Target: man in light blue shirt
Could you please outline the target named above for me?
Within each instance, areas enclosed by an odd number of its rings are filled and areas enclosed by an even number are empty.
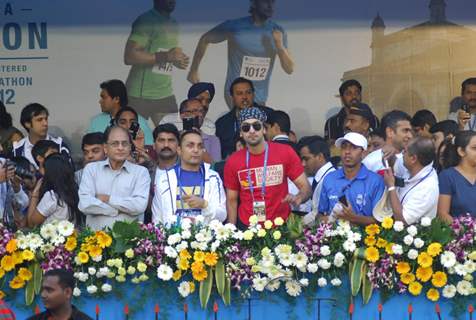
[[[109,127],[105,134],[105,151],[108,158],[106,160],[89,163],[83,170],[79,193],[79,208],[86,216],[86,225],[94,230],[98,230],[108,227],[112,227],[115,221],[124,221],[143,220],[143,214],[146,209],[148,202],[150,183],[150,177],[146,168],[132,163],[127,160],[131,153],[131,147],[132,143],[128,131],[120,127]]]
[[[330,173],[325,177],[320,197],[318,210],[320,214],[329,215],[335,218],[346,220],[355,225],[367,225],[376,222],[373,216],[373,210],[383,195],[384,189],[384,182],[382,177],[377,174],[370,171],[362,164],[363,153],[367,148],[367,140],[363,135],[351,132],[336,140],[336,146],[341,149],[341,154],[343,167],[335,171]]]
[[[102,113],[97,115],[92,118],[88,129],[88,133],[97,132],[104,132],[108,126],[114,125],[114,119],[121,108],[128,105],[128,100],[127,91],[124,83],[120,80],[112,79],[99,84],[101,89],[99,104],[100,104]],[[146,119],[139,115],[138,122],[142,131],[143,131],[146,145],[153,145],[152,131],[148,125]]]
[[[253,81],[256,91],[256,102],[261,105],[265,105],[268,95],[269,84],[276,56],[278,55],[282,68],[288,74],[292,74],[294,67],[294,63],[287,49],[288,45],[286,33],[282,27],[270,19],[273,13],[275,0],[251,0],[250,16],[223,22],[203,35],[198,43],[188,77],[189,82],[196,83],[200,81],[198,71],[200,63],[206,51],[208,44],[228,41],[228,64],[225,88],[226,93],[235,78],[243,77]],[[225,95],[229,108],[233,107],[230,97]]]

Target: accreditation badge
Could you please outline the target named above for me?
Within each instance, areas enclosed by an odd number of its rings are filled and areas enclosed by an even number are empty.
[[[253,201],[253,214],[257,216],[258,220],[258,222],[262,222],[266,221],[266,216],[265,201]]]

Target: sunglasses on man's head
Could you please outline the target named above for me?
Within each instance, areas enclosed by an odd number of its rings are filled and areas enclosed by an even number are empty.
[[[253,127],[254,131],[260,131],[262,129],[262,125],[261,122],[254,122],[252,123],[243,123],[241,127],[241,130],[245,133],[250,131],[251,127]]]

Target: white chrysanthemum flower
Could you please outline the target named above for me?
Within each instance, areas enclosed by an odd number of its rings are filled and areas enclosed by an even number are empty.
[[[223,226],[220,226],[220,227],[216,229],[215,235],[217,240],[223,241],[227,240],[230,236],[230,230],[227,228]]]
[[[337,252],[334,257],[334,261],[333,261],[335,266],[339,268],[342,267],[345,261],[345,257],[341,252]]]
[[[191,238],[191,232],[188,230],[183,230],[181,234],[182,239],[187,239]]]
[[[393,226],[394,231],[399,232],[403,231],[404,229],[404,223],[401,221],[395,221],[394,225]]]
[[[182,281],[184,282],[181,282],[178,288],[178,291],[180,295],[184,298],[187,297],[190,293],[190,283],[186,281]]]
[[[74,224],[67,220],[63,220],[58,223],[57,228],[59,234],[65,237],[68,237],[72,235],[74,231]]]
[[[181,221],[181,228],[184,230],[189,230],[191,227],[193,223],[192,222],[190,218],[183,218]]]
[[[167,242],[169,245],[173,245],[179,243],[181,240],[181,235],[179,233],[175,233],[175,234],[170,235],[167,240]]]
[[[173,274],[173,270],[167,265],[165,264],[161,264],[157,269],[157,274],[158,278],[164,281],[168,281],[172,278]]]
[[[89,285],[91,286],[87,286],[87,291],[89,294],[93,294],[97,292],[98,288],[94,285]]]
[[[53,236],[50,241],[51,241],[51,242],[54,246],[58,246],[64,243],[66,238],[61,235],[57,234]]]
[[[76,286],[73,290],[73,296],[78,297],[81,295],[81,290],[77,287]]]
[[[422,248],[424,245],[424,241],[420,238],[415,238],[414,241],[414,246],[418,249]]]
[[[429,217],[423,217],[421,220],[421,225],[425,227],[431,226],[431,221],[433,220]]]
[[[203,224],[204,222],[204,217],[201,215],[199,215],[195,217],[195,223],[198,224]]]
[[[213,242],[212,243],[210,247],[212,252],[215,252],[220,246],[221,242],[218,240],[217,240]]]
[[[319,287],[323,287],[327,286],[327,280],[324,278],[322,277],[318,279],[318,285]]]
[[[461,295],[467,296],[471,294],[472,290],[472,285],[469,281],[463,280],[461,281],[459,281],[457,285],[457,292]]]
[[[319,259],[317,263],[320,268],[324,270],[326,270],[330,268],[331,266],[331,264],[327,259],[323,258],[321,259]]]
[[[440,261],[442,265],[446,268],[450,268],[453,267],[456,263],[456,256],[453,252],[449,251],[445,251],[440,257]]]
[[[186,241],[182,241],[175,247],[177,251],[178,252],[179,252],[183,250],[188,249],[188,242]]]
[[[49,239],[56,235],[56,230],[53,224],[47,223],[49,224],[44,224],[40,229],[40,235],[45,239]]]
[[[331,284],[336,287],[341,285],[342,283],[342,281],[338,278],[334,278],[331,280]]]
[[[253,279],[253,285],[254,290],[261,292],[263,291],[268,281],[268,278],[266,277],[260,278],[262,277],[258,276]]]
[[[403,248],[402,246],[398,244],[394,244],[392,247],[392,250],[395,255],[402,255],[403,253]]]
[[[454,297],[456,294],[457,290],[455,286],[453,285],[446,285],[443,289],[442,291],[442,295],[446,298],[450,299]]]
[[[299,280],[299,283],[302,285],[300,286],[307,287],[309,284],[309,279],[305,278],[303,278]]]
[[[266,290],[271,291],[269,292],[273,292],[279,289],[281,282],[277,280],[273,281],[272,281],[266,286]]]
[[[294,255],[294,264],[296,267],[301,269],[305,267],[308,261],[308,259],[304,252],[300,252]]]
[[[95,275],[96,273],[96,269],[93,267],[89,267],[88,269],[88,273],[91,275]]]
[[[316,273],[318,269],[318,265],[315,263],[311,263],[307,265],[307,268],[308,272],[312,273]]]
[[[463,277],[467,274],[465,266],[463,264],[459,264],[459,263],[455,265],[454,270],[455,268],[455,273],[460,276],[464,276]]]
[[[261,265],[268,268],[274,265],[275,263],[275,256],[271,254],[268,254],[270,255],[263,256],[260,262]]]
[[[354,252],[356,248],[356,246],[354,242],[348,239],[349,240],[347,240],[343,243],[343,247],[345,251],[350,252]]]
[[[94,262],[98,262],[102,261],[102,255],[99,255],[91,258]]]
[[[475,272],[476,270],[476,263],[474,261],[468,260],[464,263],[465,270],[467,274],[471,274]]]
[[[329,246],[325,245],[320,248],[320,254],[323,256],[327,256],[331,254],[331,251]]]
[[[237,240],[241,240],[239,241],[243,240],[243,231],[239,230],[233,233],[233,238]]]
[[[106,283],[104,283],[101,287],[101,291],[106,292],[110,292],[112,290],[112,286],[110,284]]]
[[[413,260],[417,259],[418,255],[419,255],[418,251],[414,249],[411,249],[409,250],[407,255],[409,259]]]
[[[407,227],[407,231],[410,236],[415,237],[417,235],[418,231],[415,225],[410,225],[412,226]]]
[[[287,281],[285,285],[286,291],[288,294],[289,295],[295,297],[299,296],[301,293],[301,286],[297,281],[291,280],[293,281]]]
[[[164,254],[165,252],[166,256],[173,259],[177,257],[178,253],[177,252],[174,248],[170,246],[166,246],[164,249]]]
[[[412,244],[414,240],[414,238],[410,235],[406,235],[403,240],[404,244],[406,244],[408,246],[412,245]]]

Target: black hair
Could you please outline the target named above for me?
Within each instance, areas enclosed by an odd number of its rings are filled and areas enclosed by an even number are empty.
[[[470,142],[472,138],[476,136],[476,132],[467,130],[463,131],[459,131],[455,136],[454,139],[448,139],[444,142],[445,148],[442,155],[443,161],[443,168],[447,168],[456,166],[460,163],[462,159],[458,152],[458,148],[466,149]]]
[[[43,278],[50,277],[58,277],[58,282],[59,284],[63,289],[68,288],[74,289],[75,285],[75,281],[74,276],[72,271],[64,269],[53,269],[48,271],[44,274]]]
[[[463,95],[466,88],[466,86],[471,85],[476,85],[476,78],[472,77],[473,78],[469,78],[463,81],[461,87],[461,95]]]
[[[413,127],[424,128],[426,124],[427,125],[431,128],[433,126],[437,123],[437,120],[435,116],[431,111],[426,109],[422,109],[422,110],[417,111],[414,115],[411,120],[411,124]]]
[[[370,136],[376,136],[381,138],[384,139],[384,136],[382,132],[381,128],[375,128],[377,129],[370,130],[369,135]]]
[[[194,134],[199,136],[202,137],[200,132],[192,129],[193,130],[186,130],[181,133],[179,141],[179,145],[181,146],[184,139],[187,135]]]
[[[7,112],[6,107],[2,101],[0,99],[0,128],[7,129],[11,127],[12,127],[12,119],[11,115]]]
[[[74,171],[69,161],[65,157],[60,154],[52,154],[45,159],[44,165],[45,173],[43,177],[43,182],[40,189],[40,200],[44,195],[45,193],[50,191],[54,193],[57,199],[57,204],[62,206],[67,205],[69,210],[69,220],[78,226],[82,225],[82,215],[78,208],[79,199],[78,192],[79,187],[76,182]]]
[[[168,133],[172,134],[176,137],[177,141],[177,143],[180,139],[180,134],[177,127],[174,124],[170,123],[164,123],[166,124],[162,124],[156,127],[153,132],[153,137],[154,141],[156,140],[160,133]]]
[[[315,135],[313,136],[308,136],[302,137],[299,141],[297,145],[297,150],[301,150],[303,147],[307,147],[309,149],[310,153],[316,156],[320,154],[322,154],[324,157],[326,161],[330,161],[331,157],[330,150],[329,146],[324,138],[320,136]]]
[[[386,139],[387,138],[386,133],[386,128],[390,128],[394,131],[396,131],[397,126],[398,122],[403,121],[407,121],[411,122],[411,117],[405,112],[398,110],[392,110],[384,115],[382,118],[381,123],[381,128],[380,126],[384,139]]]
[[[120,107],[124,107],[128,105],[128,99],[127,90],[125,84],[120,80],[116,79],[112,79],[112,80],[105,81],[100,84],[100,88],[106,91],[111,98],[115,98],[118,97],[120,102]]]
[[[124,106],[126,107],[121,107],[117,113],[115,117],[115,121],[117,125],[121,115],[125,112],[129,112],[133,113],[136,119],[136,121],[139,121],[139,116],[136,110],[133,108],[129,106]]]
[[[104,139],[104,133],[100,132],[92,132],[94,133],[89,133],[83,136],[81,145],[81,149],[84,150],[85,145],[93,145],[100,144],[100,145],[104,144],[105,140]]]
[[[196,98],[189,98],[191,99],[186,99],[181,102],[179,108],[179,113],[183,113],[187,106],[187,105],[193,101],[195,101],[201,104],[200,100]]]
[[[32,123],[31,122],[33,117],[37,116],[43,113],[45,113],[49,117],[49,113],[46,107],[38,103],[32,103],[27,105],[22,109],[20,118],[20,122],[24,128],[28,131],[30,130],[24,125],[28,122]]]
[[[255,92],[255,89],[252,81],[248,79],[241,77],[239,77],[235,79],[230,86],[230,95],[233,96],[233,94],[234,86],[240,83],[248,83],[251,88],[252,92]]]
[[[429,132],[433,134],[437,132],[442,132],[445,138],[451,134],[454,136],[459,130],[458,124],[453,120],[444,120],[435,124],[430,128]]]
[[[291,121],[289,115],[285,112],[280,110],[276,110],[276,111],[271,112],[270,116],[268,117],[266,122],[271,126],[277,123],[280,128],[280,130],[288,135],[289,135],[291,128]]]
[[[31,172],[32,172],[32,165],[28,159],[26,157],[22,156],[16,156],[10,159],[14,162],[16,166],[26,171]]]
[[[358,81],[354,79],[349,79],[351,80],[347,80],[342,83],[339,88],[339,92],[340,96],[343,96],[348,87],[355,86],[359,89],[360,93],[362,90],[362,86],[359,81]]]
[[[419,136],[413,139],[409,144],[407,148],[408,153],[412,155],[416,156],[419,162],[422,166],[426,166],[435,160],[435,146],[432,140],[429,138]]]
[[[60,150],[60,146],[56,143],[54,141],[48,140],[39,140],[33,147],[31,153],[34,160],[37,165],[39,165],[39,163],[37,159],[37,157],[42,156],[40,157],[45,157],[45,155],[49,149],[56,149],[59,154]]]

